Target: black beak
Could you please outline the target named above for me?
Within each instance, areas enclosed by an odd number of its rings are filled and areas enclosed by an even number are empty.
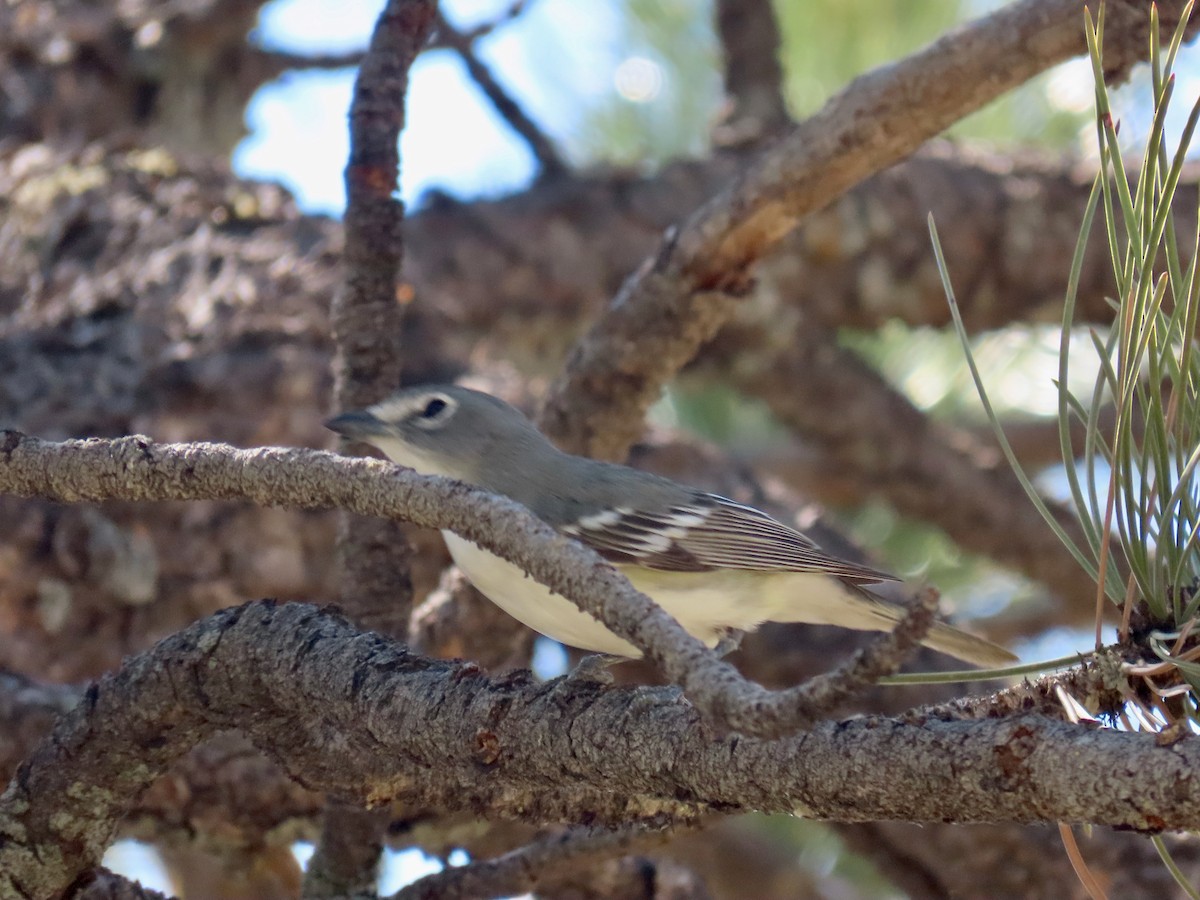
[[[359,410],[344,413],[328,420],[324,423],[325,427],[349,439],[361,440],[374,436],[379,436],[387,433],[386,424],[369,411]]]

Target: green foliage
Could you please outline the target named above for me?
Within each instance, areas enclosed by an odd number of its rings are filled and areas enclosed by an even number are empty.
[[[1094,30],[1089,20],[1088,39],[1096,75],[1102,194],[1109,248],[1119,296],[1117,324],[1103,343],[1109,361],[1096,385],[1112,397],[1119,416],[1110,443],[1094,438],[1094,414],[1087,417],[1089,441],[1111,466],[1112,476],[1102,519],[1094,483],[1072,490],[1088,503],[1090,523],[1103,528],[1115,515],[1121,546],[1130,561],[1126,604],[1140,594],[1156,621],[1182,625],[1200,609],[1200,597],[1192,596],[1200,568],[1196,537],[1200,529],[1200,500],[1196,469],[1200,458],[1200,360],[1194,338],[1200,304],[1200,282],[1196,273],[1198,233],[1190,240],[1191,262],[1185,272],[1170,206],[1200,112],[1200,99],[1193,107],[1171,159],[1165,146],[1164,125],[1175,82],[1172,69],[1183,34],[1178,29],[1163,58],[1155,30],[1151,58],[1155,113],[1136,183],[1129,182],[1098,58],[1103,16]],[[1064,391],[1064,410],[1076,410],[1079,401]],[[1165,270],[1156,274],[1154,265],[1165,256]],[[1145,421],[1140,436],[1134,426],[1139,417]],[[1095,548],[1105,550],[1097,527]]]
[[[1059,401],[1060,440],[1071,494],[1088,542],[1081,548],[1066,535],[1014,457],[988,399],[959,314],[932,222],[931,227],[943,281],[974,381],[1007,456],[1034,503],[1104,594],[1127,609],[1135,599],[1143,600],[1156,622],[1181,625],[1196,614],[1200,601],[1193,585],[1200,574],[1197,535],[1200,530],[1200,485],[1195,477],[1200,455],[1200,359],[1194,339],[1200,300],[1194,235],[1190,264],[1185,272],[1169,209],[1200,109],[1198,100],[1170,160],[1164,145],[1164,124],[1174,84],[1171,73],[1183,32],[1178,30],[1164,59],[1155,37],[1151,55],[1155,102],[1154,121],[1135,183],[1127,177],[1099,58],[1099,28],[1089,19],[1087,33],[1095,73],[1100,165],[1071,269],[1060,342]],[[1102,362],[1090,397],[1081,400],[1070,388],[1069,369],[1073,314],[1086,240],[1101,205],[1118,293],[1117,322],[1104,339],[1093,331],[1091,341]],[[1118,417],[1111,436],[1100,434],[1100,411],[1106,398],[1114,404]],[[1085,424],[1085,438],[1078,467],[1069,427],[1075,416]],[[1113,527],[1129,571],[1118,572],[1111,549]],[[1165,257],[1165,271],[1155,274],[1155,263]]]
[[[919,408],[936,418],[961,423],[983,423],[987,421],[970,376],[961,369],[962,349],[957,335],[939,328],[914,328],[900,321],[889,322],[872,331],[841,330],[840,341],[866,359]],[[971,337],[971,349],[991,394],[993,404],[1004,420],[1022,419],[1041,420],[1057,413],[1057,399],[1044,389],[1059,372],[1060,328],[1052,326],[1017,325]],[[1092,386],[1099,363],[1089,344],[1072,350],[1070,388],[1080,390]]]
[[[652,411],[655,419],[673,427],[682,427],[691,433],[735,452],[748,453],[757,451],[788,439],[789,433],[776,422],[765,402],[745,395],[726,385],[693,384],[685,376],[669,387],[663,401]]]

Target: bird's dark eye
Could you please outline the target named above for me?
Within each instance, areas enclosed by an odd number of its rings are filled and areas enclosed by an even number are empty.
[[[440,398],[435,397],[428,402],[421,413],[421,418],[429,420],[436,419],[447,407],[446,401]]]

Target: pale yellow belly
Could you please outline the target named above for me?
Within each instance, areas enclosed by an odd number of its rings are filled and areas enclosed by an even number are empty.
[[[863,627],[841,622],[853,606],[846,589],[833,579],[816,575],[721,571],[698,573],[661,572],[617,566],[634,586],[659,604],[690,633],[711,648],[728,629],[752,630],[765,621],[803,621]],[[560,595],[553,593],[516,567],[449,531],[442,532],[454,561],[477,589],[515,618],[540,633],[565,644],[590,651],[630,657],[640,657],[640,651]]]

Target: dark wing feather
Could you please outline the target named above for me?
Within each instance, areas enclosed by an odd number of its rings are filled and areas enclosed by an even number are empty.
[[[717,569],[806,572],[834,575],[858,584],[895,580],[893,576],[829,555],[807,537],[761,511],[715,495],[698,492],[687,501],[656,509],[637,509],[626,507],[609,510],[560,527],[562,531],[591,547],[609,561],[618,564],[634,564],[666,571],[709,571]]]

